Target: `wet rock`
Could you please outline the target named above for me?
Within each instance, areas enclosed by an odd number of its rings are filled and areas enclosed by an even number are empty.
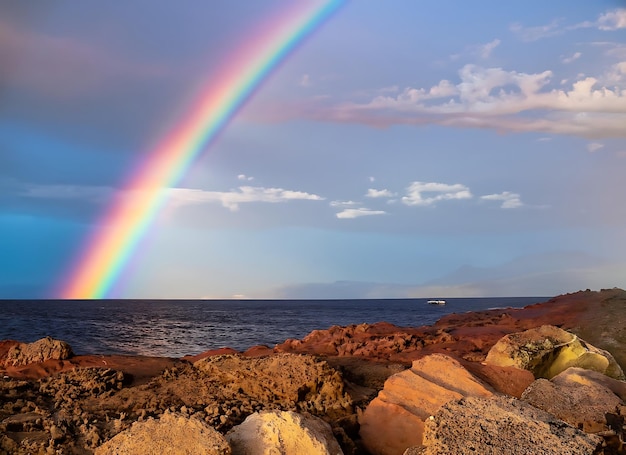
[[[130,429],[120,433],[94,450],[96,455],[119,455],[186,454],[231,455],[231,450],[229,444],[221,434],[198,419],[190,418],[178,414],[166,413],[157,420],[151,418],[142,422],[135,422]]]
[[[489,399],[470,397],[448,403],[439,410],[433,417],[428,419],[425,426],[423,455],[446,455],[450,454],[463,455],[469,454],[494,455],[524,455],[531,454],[554,455],[589,455],[597,453],[602,443],[602,437],[587,434],[524,402],[513,398],[495,396]]]
[[[521,399],[554,415],[560,419],[586,432],[598,432],[608,430],[606,415],[614,412],[619,407],[623,405],[623,401],[626,396],[626,382],[616,380],[594,371],[577,368],[570,368],[549,380],[543,379],[537,379],[523,394]]]
[[[597,371],[617,379],[624,379],[624,373],[611,354],[606,351],[597,348],[583,341],[573,334],[553,326],[544,325],[540,327],[507,335],[502,338],[490,349],[486,359],[487,364],[502,366],[513,366],[531,371],[538,378],[551,378],[570,367],[578,367]]]
[[[63,341],[54,339],[50,337],[46,337],[31,343],[19,343],[12,346],[7,351],[6,356],[5,365],[10,366],[21,366],[37,362],[43,362],[47,360],[63,360],[68,359],[74,355],[69,344]]]
[[[413,362],[412,367],[387,379],[383,389],[373,401],[368,405],[360,419],[360,434],[366,449],[374,455],[384,455],[401,454],[409,447],[421,444],[425,420],[447,402],[467,396],[491,397],[494,391],[487,385],[468,372],[458,361],[441,354],[434,354]]]
[[[338,455],[343,453],[333,434],[330,426],[322,420],[309,414],[305,415],[287,411],[269,411],[250,415],[243,423],[235,427],[226,436],[232,447],[233,455],[290,455],[294,454],[321,455]]]

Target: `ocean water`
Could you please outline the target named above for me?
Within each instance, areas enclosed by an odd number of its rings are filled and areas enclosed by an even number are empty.
[[[68,342],[76,354],[117,354],[180,357],[222,347],[230,347],[242,351],[252,346],[261,344],[271,347],[289,338],[302,338],[314,329],[326,329],[334,325],[345,325],[385,321],[401,326],[412,327],[432,324],[445,314],[509,307],[516,308],[548,300],[548,297],[509,297],[505,298],[450,298],[445,306],[428,305],[424,299],[340,300],[211,300],[201,301],[163,300],[97,300],[93,301],[27,300],[0,300],[0,340],[11,339],[29,343],[47,335]]]

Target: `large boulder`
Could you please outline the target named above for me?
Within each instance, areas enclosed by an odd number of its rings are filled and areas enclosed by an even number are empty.
[[[613,379],[595,371],[578,368],[570,368],[550,380],[538,379],[526,389],[522,396],[523,400],[554,415],[564,421],[587,432],[597,432],[608,430],[606,415],[614,412],[623,402],[626,397],[626,382]]]
[[[197,454],[210,455],[231,455],[230,446],[224,437],[214,429],[198,419],[167,412],[157,420],[151,418],[147,420],[135,423],[128,429],[118,434],[95,450],[95,455],[151,455],[155,454],[172,455],[193,455]]]
[[[288,411],[268,411],[264,412],[251,414],[243,423],[235,427],[227,434],[227,438],[231,445],[233,455],[344,455],[332,432],[330,425],[318,418],[309,414],[304,415]]]
[[[6,366],[21,366],[37,362],[43,362],[47,360],[64,360],[73,356],[72,350],[69,344],[63,341],[54,339],[50,337],[46,337],[31,343],[19,343],[10,347],[7,352],[5,363]]]
[[[589,435],[520,400],[498,396],[489,399],[470,397],[448,403],[426,422],[422,455],[477,455],[524,455],[531,454],[554,455],[593,455],[602,443],[602,438],[594,435]]]
[[[624,379],[624,373],[613,357],[609,352],[597,348],[585,342],[573,334],[554,326],[545,325],[540,327],[507,335],[501,338],[490,350],[486,359],[487,364],[502,366],[513,366],[531,371],[536,378],[545,378],[550,379],[570,367],[578,367],[596,371],[617,379]]]
[[[369,404],[360,418],[360,435],[367,450],[374,455],[400,455],[409,447],[421,444],[425,420],[437,411],[445,403],[467,396],[489,397],[493,395],[491,387],[481,381],[467,371],[458,361],[442,354],[434,354],[413,362],[411,368],[388,378],[378,396]]]

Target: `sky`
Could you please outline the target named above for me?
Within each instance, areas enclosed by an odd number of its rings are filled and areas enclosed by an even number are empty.
[[[115,298],[182,299],[268,298],[273,299],[522,296],[550,296],[583,290],[626,286],[626,2],[605,0],[502,1],[360,0],[347,2],[280,63],[176,184],[163,190],[168,197],[107,296]],[[129,190],[125,184],[210,86],[217,72],[279,15],[285,4],[279,0],[187,0],[174,4],[144,0],[109,2],[59,0],[45,3],[0,1],[0,298],[55,298],[96,230],[107,228],[106,210]]]

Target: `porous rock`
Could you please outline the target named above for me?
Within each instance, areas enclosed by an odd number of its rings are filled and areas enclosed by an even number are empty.
[[[578,367],[596,371],[617,379],[624,379],[624,373],[610,353],[590,345],[573,334],[554,326],[545,325],[540,327],[507,335],[501,338],[490,350],[486,358],[486,363],[501,366],[513,366],[531,371],[536,378],[543,378],[550,379],[570,367]]]
[[[433,417],[428,419],[425,426],[423,455],[442,455],[446,454],[467,455],[471,454],[492,455],[525,455],[529,454],[554,455],[590,455],[596,453],[603,441],[599,436],[587,434],[567,424],[548,413],[517,399],[497,396],[488,399],[477,397],[469,397],[453,401],[443,406]]]
[[[613,379],[595,371],[578,368],[570,368],[549,380],[543,379],[538,379],[526,389],[522,396],[523,400],[554,415],[564,421],[587,432],[600,432],[608,429],[606,415],[615,412],[617,407],[623,405],[623,401],[626,396],[626,382]]]
[[[489,397],[493,395],[493,390],[466,370],[458,361],[442,354],[434,354],[412,362],[411,368],[388,378],[378,395],[366,408],[360,419],[360,435],[367,450],[374,455],[400,455],[409,447],[421,444],[425,420],[447,402],[467,396]]]
[[[289,411],[268,411],[252,414],[241,424],[235,427],[226,436],[232,447],[233,455],[294,455],[298,454],[317,455],[344,455],[332,432],[330,425],[318,418],[309,414],[300,414]]]
[[[267,357],[251,358],[234,355],[225,355],[206,358],[194,363],[195,367],[213,380],[221,382],[226,390],[238,395],[244,396],[267,405],[284,408],[289,406],[300,412],[308,412],[321,415],[342,415],[352,408],[352,401],[345,391],[341,374],[335,370],[326,362],[310,356],[293,354],[279,354]]]
[[[151,418],[147,420],[134,423],[130,428],[118,434],[95,450],[95,455],[151,455],[155,454],[172,455],[190,455],[194,454],[213,455],[231,455],[230,446],[224,437],[214,429],[198,419],[186,417],[182,415],[166,412],[158,420]]]
[[[73,356],[72,350],[69,344],[63,341],[54,339],[50,337],[46,337],[31,343],[19,343],[10,347],[6,355],[5,365],[10,366],[21,366],[37,362],[43,362],[47,360],[64,360]]]

